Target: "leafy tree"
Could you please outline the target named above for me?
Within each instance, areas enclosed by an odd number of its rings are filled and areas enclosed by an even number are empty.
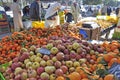
[[[102,2],[102,0],[83,0],[83,4],[92,5],[101,4]]]

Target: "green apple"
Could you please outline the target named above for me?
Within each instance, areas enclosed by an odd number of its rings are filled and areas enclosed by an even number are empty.
[[[25,65],[27,63],[30,62],[30,59],[25,59],[24,62]]]
[[[32,55],[30,58],[30,61],[34,62],[36,57],[36,55]]]
[[[79,43],[76,42],[72,44],[73,49],[78,50],[76,49],[80,47]]]
[[[26,68],[28,68],[32,66],[32,62],[28,62],[27,64],[26,62]]]
[[[44,67],[47,65],[46,61],[44,60],[43,59],[40,63],[41,66]]]
[[[52,50],[50,49],[54,46],[52,45],[54,44],[50,43],[46,45],[46,48],[50,50]]]
[[[33,70],[34,69],[37,69],[39,66],[40,68],[40,66],[39,62],[34,62],[32,65]]]
[[[73,66],[73,62],[71,61],[66,61],[66,66],[70,68],[71,67]]]
[[[75,68],[80,66],[80,63],[77,61],[76,60],[73,64],[73,65]]]
[[[52,60],[48,60],[47,62],[47,66],[52,66],[54,62]]]
[[[56,75],[55,74],[51,74],[50,76],[50,80],[55,80],[56,79]]]
[[[40,62],[42,60],[40,56],[39,58],[38,56],[35,58],[35,62]]]
[[[56,52],[60,51],[55,47],[53,47],[53,49],[52,47],[50,51],[52,55],[53,53],[54,55],[58,53]]]

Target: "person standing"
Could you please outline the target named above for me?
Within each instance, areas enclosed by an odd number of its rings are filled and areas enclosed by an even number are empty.
[[[29,10],[30,19],[33,21],[39,21],[41,19],[40,16],[41,13],[39,12],[41,11],[39,6],[40,0],[37,0],[33,1],[33,2],[30,6],[30,12]]]
[[[107,15],[110,16],[111,12],[112,12],[111,7],[107,7]]]
[[[69,10],[68,12],[66,9],[65,14],[65,18],[66,22],[70,23],[71,21],[72,23],[73,17],[72,12],[71,14]]]
[[[77,23],[80,13],[80,9],[77,3],[75,1],[71,6],[71,12],[73,16],[75,24],[76,23]]]
[[[13,5],[12,3],[11,10],[13,11],[13,15],[14,27],[14,31],[19,31],[23,29],[23,26],[21,12],[20,7],[18,3],[19,0],[13,0]]]

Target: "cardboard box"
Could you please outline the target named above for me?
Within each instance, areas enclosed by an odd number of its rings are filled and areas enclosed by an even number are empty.
[[[79,32],[83,37],[83,39],[90,40],[99,40],[100,32],[100,27],[94,29],[92,28],[80,28],[80,32]]]

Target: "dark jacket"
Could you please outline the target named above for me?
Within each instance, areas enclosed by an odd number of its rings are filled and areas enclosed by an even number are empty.
[[[73,18],[73,15],[72,14],[68,12],[65,16],[66,23],[67,22],[69,23],[72,22]]]
[[[39,4],[35,1],[31,4],[30,9],[30,10],[29,14],[31,19],[34,20],[40,20],[40,18],[39,14],[40,16],[39,11]]]

